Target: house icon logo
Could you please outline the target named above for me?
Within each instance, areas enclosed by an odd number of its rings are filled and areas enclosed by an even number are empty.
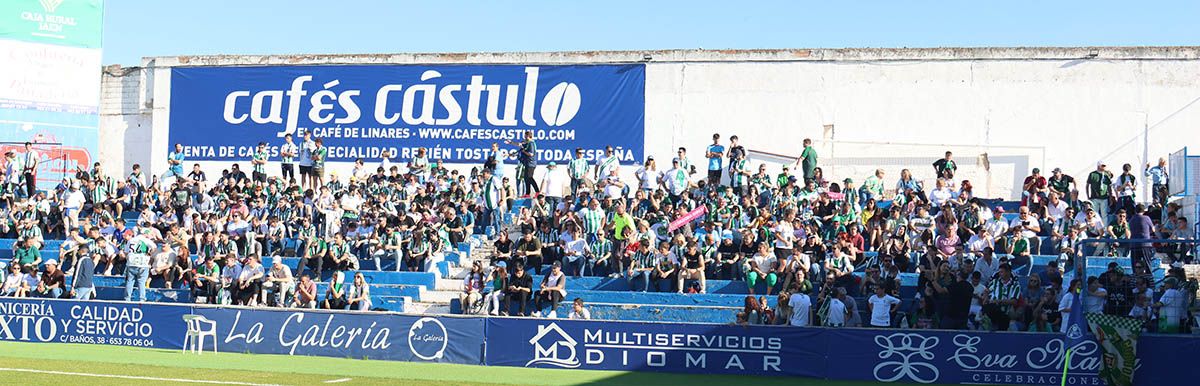
[[[528,341],[534,348],[534,358],[527,363],[526,367],[537,365],[543,365],[567,368],[577,368],[581,365],[577,357],[576,347],[578,343],[555,323],[547,325],[538,325],[538,333]]]

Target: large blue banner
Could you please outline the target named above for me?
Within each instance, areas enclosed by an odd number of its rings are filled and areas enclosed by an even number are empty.
[[[59,300],[12,298],[4,298],[0,303],[0,340],[52,343],[74,343],[112,345],[176,349],[181,348],[186,330],[182,317],[190,311],[190,307],[150,304],[95,302],[82,302]]]
[[[486,363],[493,366],[538,367],[718,374],[789,375],[840,380],[953,384],[1060,384],[1065,351],[1059,334],[965,332],[961,331],[795,328],[791,327],[573,321],[570,320],[488,319]],[[1200,350],[1200,339],[1143,334],[1139,344],[1139,364],[1134,384],[1147,386],[1178,383],[1187,378],[1189,357],[1176,354]],[[1100,367],[1101,351],[1093,340],[1079,345],[1073,354],[1067,379],[1067,385],[1103,385],[1096,375]]]
[[[272,354],[327,356],[407,361],[422,361],[467,364],[482,364],[483,340],[483,319],[475,318],[422,317],[383,313],[320,312],[292,310],[217,308],[196,307],[194,312],[215,324],[218,351]]]
[[[825,336],[822,330],[790,328],[752,328],[724,325],[606,322],[496,318],[488,320],[487,365],[502,366],[612,370],[679,372],[714,374],[784,375],[813,377],[825,377],[825,369],[818,364],[824,362]]]
[[[362,65],[174,68],[171,79],[169,142],[183,144],[189,160],[247,160],[257,142],[267,142],[276,156],[285,134],[310,131],[330,148],[330,161],[377,160],[384,149],[391,150],[395,161],[409,160],[418,148],[428,148],[429,158],[454,163],[478,163],[485,159],[492,143],[499,142],[508,153],[516,149],[502,144],[506,140],[520,141],[525,130],[535,131],[540,163],[569,161],[576,147],[582,147],[589,158],[601,156],[606,145],[614,146],[624,164],[642,159],[644,145],[645,65]]]

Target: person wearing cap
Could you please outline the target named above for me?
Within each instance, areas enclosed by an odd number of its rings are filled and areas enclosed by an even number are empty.
[[[282,257],[278,255],[271,256],[272,264],[263,285],[267,292],[267,301],[272,302],[274,307],[284,307],[290,303],[287,297],[294,289],[295,283],[291,269],[282,263]]]
[[[1112,173],[1106,170],[1106,165],[1102,162],[1098,162],[1096,170],[1090,173],[1086,183],[1088,200],[1092,203],[1092,208],[1096,210],[1097,214],[1103,223],[1107,224],[1108,220],[1110,204],[1113,194],[1112,189],[1113,177]]]
[[[1188,295],[1179,289],[1179,280],[1175,277],[1168,277],[1163,282],[1163,294],[1153,306],[1159,311],[1159,320],[1158,333],[1177,333],[1181,331],[1181,326],[1187,319]]]
[[[1061,196],[1066,197],[1069,195],[1072,190],[1076,189],[1074,178],[1064,173],[1061,168],[1055,167],[1052,171],[1052,175],[1048,178],[1047,183],[1049,189],[1060,194]]]
[[[567,294],[565,287],[567,278],[562,271],[560,262],[553,262],[550,273],[544,276],[536,295],[535,307],[538,315],[546,315],[553,317],[556,313],[558,305]],[[547,309],[550,311],[544,313],[541,311]],[[544,307],[548,302],[549,308]]]
[[[58,261],[54,259],[48,259],[45,264],[45,270],[42,274],[35,292],[37,296],[47,298],[61,298],[64,293],[65,283],[65,275],[58,267]]]

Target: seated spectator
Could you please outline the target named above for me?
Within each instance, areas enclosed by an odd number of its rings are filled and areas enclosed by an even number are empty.
[[[566,278],[561,270],[561,266],[557,261],[552,265],[550,274],[544,276],[537,293],[535,306],[540,316],[546,308],[544,305],[548,304],[550,310],[543,314],[553,318],[556,313],[558,305],[566,295],[565,284],[566,286]]]
[[[272,265],[263,284],[268,294],[267,300],[275,307],[283,307],[289,304],[287,297],[293,292],[295,282],[290,268],[282,263],[282,258],[279,256],[272,256]]]
[[[581,320],[590,320],[591,318],[590,311],[584,307],[584,301],[580,298],[574,298],[572,306],[572,311],[568,314],[568,319]]]
[[[698,292],[702,294],[706,292],[705,262],[702,257],[695,241],[690,241],[685,252],[680,257],[679,265],[677,275],[677,293],[684,293],[684,281],[690,279],[698,281]]]
[[[317,308],[317,286],[315,282],[311,280],[310,276],[306,274],[300,277],[300,281],[296,287],[292,303],[293,307],[309,309]]]
[[[261,303],[262,281],[265,276],[265,272],[259,260],[257,255],[249,255],[239,272],[236,284],[237,290],[236,304],[250,306],[255,306]]]
[[[25,238],[14,245],[14,256],[12,261],[12,265],[19,266],[31,266],[36,269],[42,263],[40,251],[34,238]]]
[[[60,298],[63,296],[65,287],[65,276],[62,271],[58,268],[58,261],[51,259],[45,262],[45,270],[41,276],[41,280],[37,283],[36,292],[37,296],[47,298]]]
[[[468,314],[471,310],[473,305],[481,299],[484,279],[484,274],[481,261],[473,261],[472,267],[463,280],[463,286],[459,296],[460,303],[463,314]]]
[[[154,254],[151,260],[150,274],[150,278],[163,280],[165,288],[170,289],[174,287],[174,283],[182,278],[183,272],[177,261],[180,257],[172,250],[170,243],[164,243],[158,253]],[[181,259],[187,260],[186,256]]]
[[[212,255],[204,257],[204,263],[197,267],[190,285],[191,296],[194,301],[198,301],[200,297],[204,297],[207,304],[218,304],[218,296],[221,286],[221,269],[216,263]]]
[[[501,300],[505,298],[505,293],[508,286],[509,278],[507,273],[506,264],[500,263],[496,267],[490,274],[490,291],[484,296],[485,306],[484,310],[487,315],[500,315],[503,310],[507,314],[507,311],[501,309]]]
[[[778,279],[777,274],[770,269],[770,262],[774,261],[774,257],[768,244],[760,243],[758,253],[751,258],[745,259],[746,262],[743,270],[746,272],[746,282],[750,294],[755,294],[757,284],[760,280],[766,283],[766,294],[770,295]]]
[[[743,310],[736,315],[738,325],[770,325],[775,324],[775,315],[774,310],[767,306],[767,304],[764,296],[756,300],[753,295],[745,297]]]
[[[513,300],[517,300],[519,309],[517,315],[520,316],[528,316],[526,309],[528,303],[532,295],[532,276],[527,273],[523,265],[517,264],[513,275],[508,284],[505,291],[505,308],[501,311],[501,315],[507,316]]]
[[[322,301],[321,308],[326,309],[340,310],[345,309],[348,305],[345,295],[344,280],[344,273],[340,271],[334,272],[326,292],[324,301]]]
[[[361,272],[356,272],[349,292],[348,299],[350,310],[363,311],[370,311],[372,303],[370,296],[370,289]]]

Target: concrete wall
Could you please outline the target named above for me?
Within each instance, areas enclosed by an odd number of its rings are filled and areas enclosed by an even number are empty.
[[[946,149],[953,150],[969,165],[983,152],[990,156],[988,171],[980,164],[981,175],[989,179],[986,195],[1011,198],[1029,167],[1058,168],[1082,178],[1101,159],[1118,171],[1121,163],[1142,165],[1186,145],[1200,146],[1200,80],[1200,47],[1123,48],[983,48],[596,52],[273,56],[194,56],[147,58],[140,69],[117,69],[125,74],[105,77],[101,128],[102,160],[111,167],[127,168],[133,163],[151,164],[157,174],[165,168],[170,67],[231,65],[511,63],[531,64],[647,62],[646,133],[647,154],[671,156],[675,147],[687,146],[698,164],[711,133],[738,134],[746,148],[790,156],[798,155],[802,138],[815,138],[831,178],[866,178],[876,161],[896,168],[912,166],[919,177],[933,177],[928,165]]]

